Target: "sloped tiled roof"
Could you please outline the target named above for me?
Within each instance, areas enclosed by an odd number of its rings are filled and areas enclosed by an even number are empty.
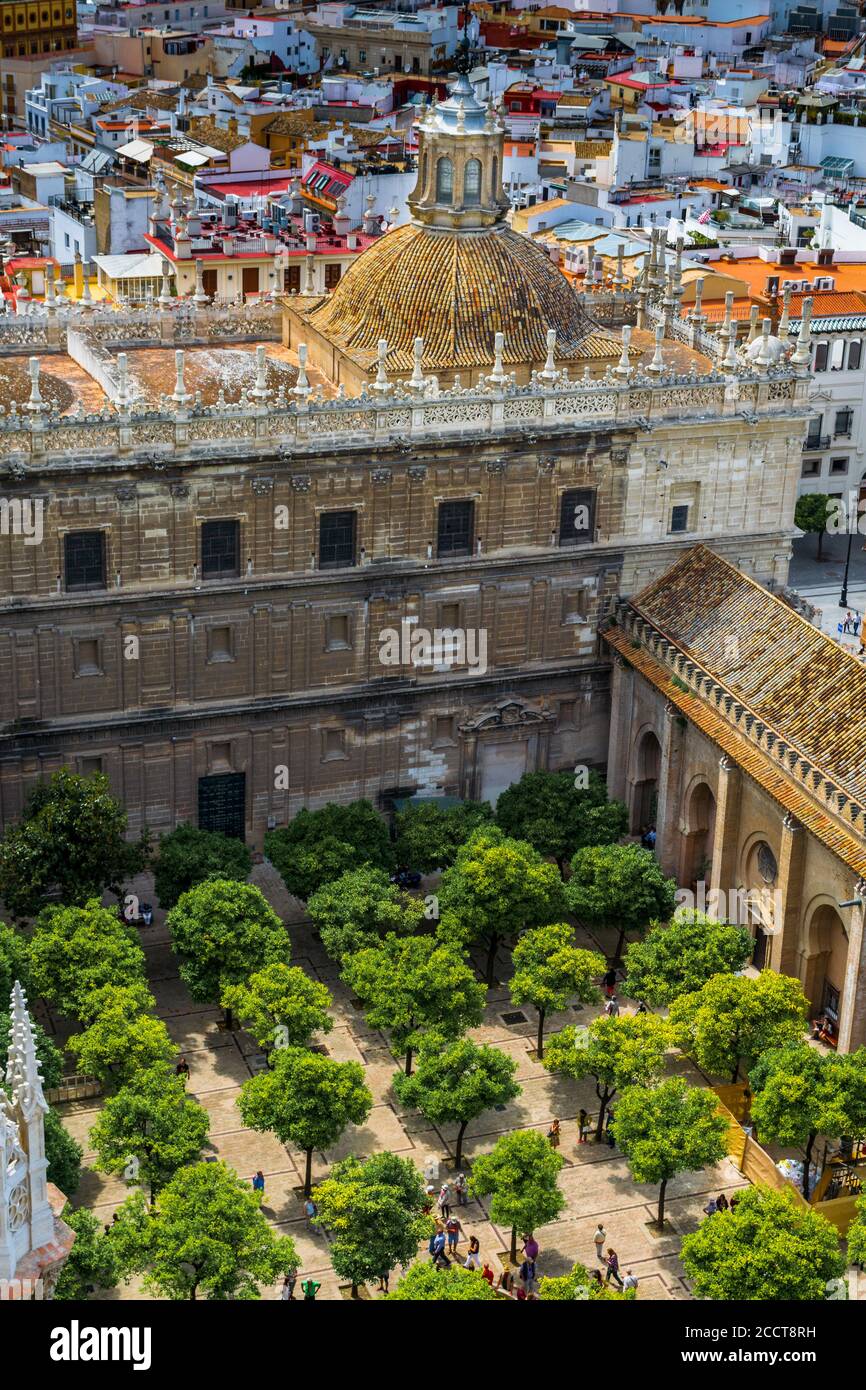
[[[859,874],[866,874],[866,839],[849,820],[852,808],[866,805],[866,668],[852,655],[778,599],[706,547],[697,546],[626,604],[623,612],[645,622],[671,645],[664,653],[644,640],[632,640],[621,612],[604,638],[772,795],[826,843]],[[680,653],[726,692],[721,702],[673,680],[672,657]],[[838,810],[822,805],[822,791],[828,781],[841,791]],[[762,734],[748,736],[740,726],[744,717]]]
[[[190,120],[189,136],[190,140],[196,143],[210,146],[227,154],[249,143],[249,137],[235,133],[217,125],[212,119],[205,118]]]

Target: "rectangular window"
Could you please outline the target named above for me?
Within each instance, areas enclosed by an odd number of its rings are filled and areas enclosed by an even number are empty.
[[[830,465],[830,474],[838,476],[847,474],[848,470],[848,461],[847,457],[831,458]]]
[[[862,340],[853,340],[849,345],[847,362],[848,370],[855,370],[859,368],[861,364],[862,352]]]
[[[473,546],[474,501],[445,501],[439,504],[437,523],[437,557],[471,555]]]
[[[450,603],[444,603],[439,606],[438,619],[438,627],[445,629],[455,629],[461,627],[461,604],[454,602]]]
[[[67,591],[72,592],[105,589],[105,543],[103,531],[71,532],[64,539],[65,567],[65,585]]]
[[[670,533],[680,533],[687,532],[689,528],[689,504],[677,504],[672,507],[669,529]]]
[[[803,462],[801,473],[802,478],[820,476],[821,461],[818,459],[808,459]]]
[[[234,660],[231,628],[227,626],[211,627],[209,633],[209,647],[208,658],[210,662],[230,662]]]
[[[584,543],[593,539],[594,527],[595,493],[593,489],[567,489],[561,496],[560,507],[559,546],[564,546]]]
[[[357,514],[353,511],[324,512],[320,517],[319,530],[319,569],[327,569],[351,567],[355,565],[356,527]]]
[[[345,748],[345,734],[343,730],[337,729],[329,729],[322,732],[322,761],[330,761],[342,759],[347,756]]]
[[[78,768],[79,774],[83,777],[89,778],[95,774],[101,773],[103,769],[102,765],[103,761],[101,756],[86,756],[78,758]]]
[[[293,292],[299,293],[301,284],[301,269],[299,265],[290,265],[285,269],[284,276],[284,290],[289,293]]]
[[[847,408],[836,412],[834,427],[834,437],[848,437],[851,435],[853,420],[853,411]]]
[[[454,716],[435,716],[433,720],[433,734],[432,747],[441,747],[453,744],[454,740]]]
[[[97,639],[85,639],[77,642],[76,674],[80,676],[95,675],[102,675],[99,651],[99,643]]]
[[[203,579],[221,579],[239,576],[240,524],[235,520],[221,520],[203,523],[201,529],[201,570]]]
[[[826,343],[819,343],[816,348],[814,363],[814,368],[815,372],[822,372],[827,370],[829,354],[829,345]]]
[[[342,266],[338,263],[333,263],[325,265],[325,286],[327,290],[333,290],[339,283],[342,272]]]
[[[350,633],[350,618],[348,614],[337,614],[327,617],[325,624],[325,649],[329,651],[351,649]]]

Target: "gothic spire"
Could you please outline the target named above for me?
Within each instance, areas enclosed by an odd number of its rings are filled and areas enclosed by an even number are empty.
[[[10,1038],[7,1062],[6,1081],[12,1101],[25,1121],[30,1121],[37,1111],[47,1112],[48,1106],[44,1095],[32,1024],[26,1005],[26,997],[20,983],[16,981],[12,990],[10,1013]]]

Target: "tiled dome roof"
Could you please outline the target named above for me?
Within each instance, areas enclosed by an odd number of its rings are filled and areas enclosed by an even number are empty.
[[[412,370],[414,341],[419,335],[424,341],[423,369],[429,372],[476,367],[493,362],[495,332],[505,334],[505,364],[541,363],[546,357],[546,332],[553,327],[557,333],[556,358],[560,361],[609,357],[619,347],[589,319],[573,289],[540,245],[502,225],[476,233],[455,233],[409,223],[386,234],[359,257],[331,295],[306,315],[311,326],[361,366],[373,365],[379,339],[388,341],[387,367],[395,374]]]

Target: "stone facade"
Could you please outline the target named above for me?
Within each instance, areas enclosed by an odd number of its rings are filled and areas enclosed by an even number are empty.
[[[607,784],[611,793],[628,804],[632,833],[656,825],[656,854],[664,870],[692,895],[695,906],[749,926],[756,940],[754,962],[800,978],[814,1016],[827,1016],[840,1051],[866,1044],[864,929],[866,827],[857,792],[861,764],[838,754],[846,728],[853,747],[859,740],[851,715],[840,720],[834,707],[843,697],[856,706],[863,675],[860,666],[815,629],[808,628],[777,599],[758,590],[753,599],[766,638],[788,625],[799,653],[774,678],[759,682],[769,701],[788,684],[799,702],[799,723],[788,727],[742,689],[750,623],[742,606],[738,610],[739,631],[730,623],[728,668],[708,656],[730,619],[717,617],[729,602],[708,603],[703,624],[691,627],[686,645],[677,626],[678,588],[670,574],[670,621],[665,625],[657,615],[669,577],[662,577],[654,588],[648,616],[644,594],[620,605],[606,639],[615,652]],[[721,562],[697,554],[680,562],[691,588],[709,592]],[[816,752],[809,746],[807,728],[814,732]],[[797,666],[811,673],[802,685]],[[731,594],[744,581],[731,579]],[[840,725],[839,743],[830,735]]]

